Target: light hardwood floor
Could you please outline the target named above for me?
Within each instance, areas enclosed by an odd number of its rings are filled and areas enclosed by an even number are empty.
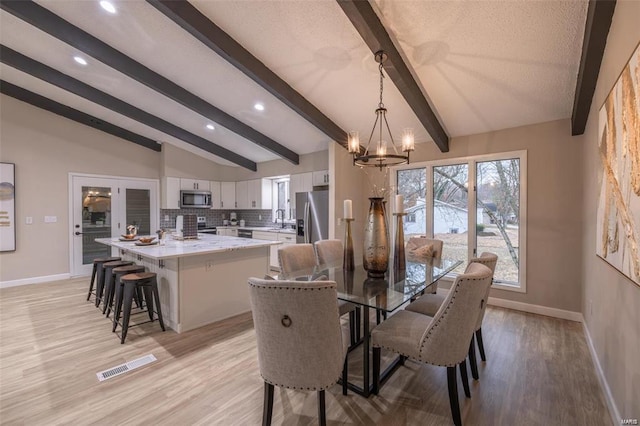
[[[179,425],[202,424],[231,425],[257,425],[261,423],[263,386],[258,370],[255,338],[250,315],[243,315],[180,335],[169,330],[163,334],[156,322],[131,329],[123,346],[111,331],[111,325],[91,303],[85,301],[88,283],[86,278],[0,290],[0,423],[4,425],[23,424],[138,424]],[[460,385],[459,390],[464,425],[609,425],[610,420],[580,323],[489,307],[484,321],[483,331],[488,361],[480,365],[480,380],[471,383],[472,399],[465,399]],[[338,384],[327,393],[328,424],[452,425],[447,392],[446,369],[407,361],[382,388],[379,395],[366,399],[352,393],[344,397]],[[300,425],[317,424],[316,394],[276,389],[273,424]],[[95,373],[150,353],[158,357],[155,363],[99,383]],[[351,354],[350,368],[354,380],[359,372],[358,351]]]

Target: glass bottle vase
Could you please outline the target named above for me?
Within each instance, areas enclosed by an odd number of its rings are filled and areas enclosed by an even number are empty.
[[[370,206],[365,225],[364,236],[363,265],[365,269],[370,277],[379,277],[384,276],[388,268],[389,260],[389,240],[385,205],[382,197],[370,197]]]

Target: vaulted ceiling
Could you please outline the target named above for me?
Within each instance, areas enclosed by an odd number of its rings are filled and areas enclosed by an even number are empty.
[[[339,2],[328,0],[304,1],[112,1],[116,13],[109,13],[96,1],[80,0],[23,2],[1,1],[0,23],[2,92],[157,150],[155,142],[174,144],[223,165],[240,166],[255,170],[261,162],[282,158],[296,164],[300,155],[327,149],[329,143],[346,143],[346,132],[357,129],[366,143],[378,103],[379,78],[372,52],[383,46],[390,54],[383,97],[394,136],[407,126],[414,129],[417,143],[435,143],[445,152],[449,138],[571,117],[588,7],[588,1],[409,1]],[[86,66],[75,62],[76,55],[86,60]],[[256,103],[265,106],[261,112],[253,107]]]

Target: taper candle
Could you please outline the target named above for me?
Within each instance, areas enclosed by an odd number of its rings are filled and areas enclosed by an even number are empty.
[[[348,199],[344,199],[344,219],[351,219],[353,218],[352,207],[352,200]]]
[[[404,199],[403,195],[397,194],[395,200],[395,213],[404,213]]]

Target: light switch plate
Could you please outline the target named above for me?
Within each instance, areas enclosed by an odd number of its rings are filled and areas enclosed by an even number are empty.
[[[27,218],[26,216],[25,223],[29,225],[33,224],[33,217],[28,216]]]
[[[44,222],[47,223],[56,223],[57,221],[57,216],[45,216],[44,218]]]

